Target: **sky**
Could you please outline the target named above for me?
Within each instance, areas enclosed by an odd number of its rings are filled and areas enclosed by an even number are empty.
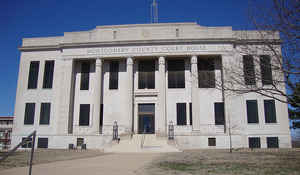
[[[96,26],[105,25],[134,24],[150,23],[150,5],[152,0],[89,0],[1,0],[0,9],[0,57],[1,61],[0,78],[0,116],[9,116],[14,115],[14,108],[18,74],[20,54],[18,47],[22,45],[22,38],[56,36],[63,36],[64,32],[81,31],[94,29]],[[172,22],[196,22],[200,25],[205,26],[231,26],[235,30],[246,29],[250,27],[248,17],[248,0],[157,0],[158,4],[158,21],[163,23]]]

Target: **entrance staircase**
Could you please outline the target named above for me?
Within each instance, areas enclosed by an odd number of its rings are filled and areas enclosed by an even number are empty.
[[[158,152],[180,152],[180,150],[176,148],[176,144],[174,143],[169,142],[166,137],[158,137],[154,134],[136,134],[138,135],[133,135],[133,137],[121,137],[120,141],[119,143],[115,142],[108,147],[104,149],[104,152],[125,153],[130,153],[128,152],[134,153],[143,152],[147,153],[147,152],[151,153]]]

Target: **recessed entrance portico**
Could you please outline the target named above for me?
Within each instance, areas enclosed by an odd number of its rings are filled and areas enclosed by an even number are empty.
[[[150,103],[146,104],[138,104],[138,134],[144,134],[142,133],[149,134],[154,134],[155,132],[155,104],[153,103]]]

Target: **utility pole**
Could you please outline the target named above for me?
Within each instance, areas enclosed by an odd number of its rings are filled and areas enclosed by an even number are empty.
[[[154,23],[158,23],[158,5],[156,1],[157,0],[153,0],[153,2],[152,2],[150,11],[151,21],[149,22]]]

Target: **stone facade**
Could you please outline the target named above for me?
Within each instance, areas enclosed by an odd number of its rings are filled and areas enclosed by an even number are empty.
[[[245,31],[235,31],[230,27],[204,27],[194,23],[160,23],[155,24],[120,25],[112,26],[97,26],[94,30],[79,32],[66,32],[63,36],[38,38],[25,38],[20,49],[21,53],[15,109],[15,117],[12,144],[17,145],[24,137],[36,129],[38,138],[48,138],[48,148],[68,148],[69,143],[76,144],[77,138],[83,138],[88,148],[101,149],[108,145],[112,139],[112,128],[115,121],[117,121],[120,135],[138,134],[139,124],[139,104],[155,104],[154,116],[155,130],[156,137],[166,137],[168,133],[168,125],[172,120],[175,130],[175,139],[178,146],[183,149],[204,148],[228,148],[230,144],[229,130],[231,130],[233,148],[249,147],[248,137],[259,137],[261,147],[267,147],[266,137],[277,137],[279,141],[279,147],[291,147],[287,105],[276,101],[276,123],[269,124],[265,122],[264,109],[264,101],[266,97],[251,93],[241,95],[227,96],[218,88],[198,88],[198,64],[199,58],[208,57],[220,58],[224,67],[238,59],[242,59],[242,54],[238,52],[239,45],[237,41],[243,39],[241,34]],[[185,88],[168,88],[168,61],[179,58],[184,60],[184,66]],[[155,89],[139,89],[139,63],[143,60],[155,60]],[[259,121],[255,124],[247,124],[246,101],[248,99],[257,100]],[[45,65],[46,60],[54,60],[53,83],[52,88],[43,88]],[[31,61],[39,61],[37,87],[33,89],[28,89],[28,79]],[[215,102],[225,102],[225,123],[221,125],[215,125]],[[110,61],[118,61],[118,89],[110,89]],[[85,60],[90,62],[88,90],[81,90],[82,64]],[[49,125],[40,125],[41,103],[51,103],[50,118]],[[80,104],[90,104],[89,121],[87,126],[80,125]],[[35,103],[34,114],[34,120],[32,124],[24,124],[24,119],[26,103]],[[186,120],[185,125],[177,125],[177,103],[186,103]],[[216,82],[227,77],[222,73],[223,66],[214,70]],[[258,34],[252,30],[247,40],[259,40]],[[216,146],[208,146],[208,138],[215,138]],[[279,40],[279,34],[275,33],[272,39]],[[99,119],[102,114],[103,119]]]

